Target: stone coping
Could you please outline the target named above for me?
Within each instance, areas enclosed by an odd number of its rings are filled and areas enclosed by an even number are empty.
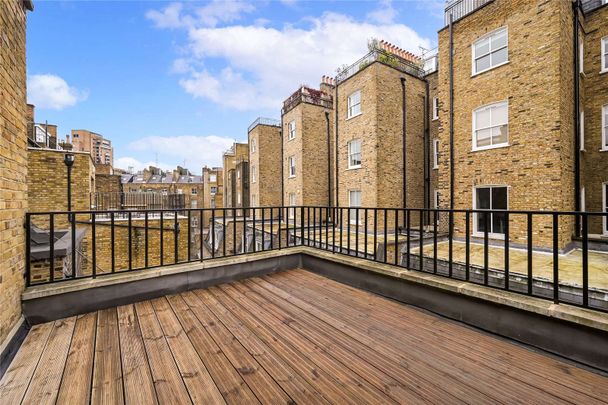
[[[210,259],[200,262],[189,263],[101,276],[95,279],[83,279],[30,287],[26,289],[22,295],[24,301],[93,288],[113,285],[168,275],[191,272],[234,264],[246,263],[281,256],[304,254],[322,259],[339,263],[358,269],[375,273],[465,296],[572,323],[608,332],[608,314],[566,304],[554,304],[552,301],[474,284],[449,278],[398,267],[303,246],[297,246],[278,250],[246,254],[224,258]]]

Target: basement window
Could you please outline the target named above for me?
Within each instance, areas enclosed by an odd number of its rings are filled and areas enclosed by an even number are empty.
[[[361,168],[361,140],[353,140],[348,143],[348,168],[350,169]]]
[[[361,114],[361,93],[359,90],[354,92],[348,97],[347,104],[348,108],[347,115],[347,119],[354,117]]]
[[[289,173],[289,177],[291,178],[295,177],[296,173],[296,161],[294,156],[292,156],[288,158]]]
[[[506,27],[503,27],[485,36],[473,43],[472,48],[472,76],[502,65],[508,63],[508,32]]]
[[[432,116],[432,120],[437,120],[439,117],[439,99],[436,97],[433,98]]]
[[[494,148],[508,145],[508,102],[500,102],[480,107],[473,112],[473,150],[481,150]]]
[[[292,140],[295,139],[296,133],[296,125],[295,120],[293,120],[288,123],[288,140]]]
[[[602,37],[601,44],[601,73],[608,72],[608,36],[603,38]]]
[[[474,210],[504,210],[508,209],[508,186],[482,186],[474,188]],[[489,237],[498,238],[504,238],[506,222],[506,217],[505,213],[482,213],[474,212],[474,233],[478,236],[483,236],[485,231],[486,219],[486,215],[489,215],[488,224],[488,231]]]

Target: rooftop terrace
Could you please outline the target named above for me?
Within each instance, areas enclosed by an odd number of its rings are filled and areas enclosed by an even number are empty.
[[[0,383],[0,397],[9,404],[28,403],[288,403],[513,403],[522,401],[540,403],[606,403],[608,396],[608,379],[563,361],[414,308],[359,290],[300,269],[288,271],[96,311],[34,326]]]

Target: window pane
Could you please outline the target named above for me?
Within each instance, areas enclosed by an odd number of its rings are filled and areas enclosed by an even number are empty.
[[[496,144],[507,143],[508,141],[508,126],[506,125],[500,125],[502,126],[492,128],[492,145]]]
[[[487,38],[482,40],[475,44],[475,57],[478,57],[487,53],[490,51],[490,45],[489,38]]]
[[[492,209],[507,209],[507,187],[492,187]]]
[[[497,65],[506,62],[508,57],[508,48],[503,48],[493,53],[492,54],[492,65]]]
[[[506,30],[495,34],[495,35],[491,37],[491,46],[492,50],[495,50],[502,47],[506,46],[507,42],[507,34]]]
[[[491,145],[491,137],[492,129],[485,129],[483,130],[477,131],[476,136],[476,146],[479,147],[487,146]]]
[[[492,221],[490,232],[494,233],[503,234],[505,233],[505,229],[506,215],[503,213],[495,213],[491,215],[491,223]]]
[[[507,104],[503,104],[492,107],[492,111],[491,116],[492,114],[491,122],[492,120],[492,125],[504,124],[508,123],[508,108]]]
[[[477,189],[476,190],[476,209],[489,209],[491,208],[490,203],[490,188],[479,188]]]
[[[490,126],[491,126],[491,110],[489,109],[484,109],[475,113],[476,121],[476,129],[481,128],[486,128]]]
[[[490,55],[487,55],[475,61],[475,71],[478,72],[489,68],[490,66]]]

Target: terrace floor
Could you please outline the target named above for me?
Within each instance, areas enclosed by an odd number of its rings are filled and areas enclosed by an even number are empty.
[[[386,403],[600,403],[608,401],[608,378],[510,342],[402,304],[330,280],[303,270],[293,270],[105,310],[34,326],[30,332],[0,383],[0,397],[4,403],[126,403],[130,404],[167,403]]]

